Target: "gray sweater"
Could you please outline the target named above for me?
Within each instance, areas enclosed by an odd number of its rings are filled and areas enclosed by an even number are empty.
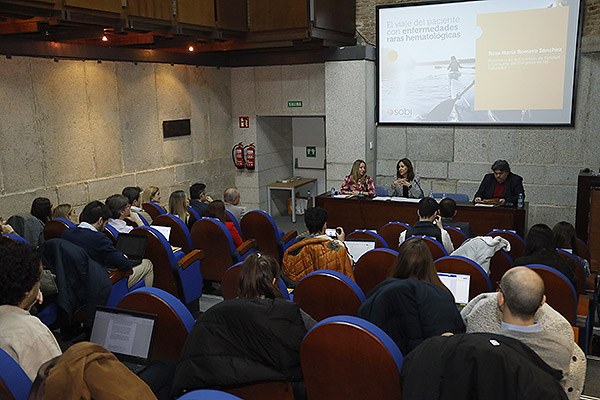
[[[408,192],[408,198],[423,198],[423,192],[420,186],[420,177],[416,174],[411,182],[410,180],[411,187]],[[403,185],[396,185],[395,187],[391,187],[387,194],[391,197],[403,197]],[[393,185],[393,181],[391,185]]]

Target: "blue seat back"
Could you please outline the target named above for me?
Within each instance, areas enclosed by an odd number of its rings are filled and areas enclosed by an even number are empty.
[[[64,218],[56,218],[54,219],[63,222],[69,228],[73,228],[77,226],[76,224],[69,220]]]
[[[188,304],[195,300],[199,299],[202,295],[203,279],[200,268],[201,264],[201,260],[196,260],[183,270],[182,265],[177,262],[173,268],[179,279],[180,292],[184,302]]]
[[[446,256],[434,261],[434,264],[439,272],[453,273],[470,275],[471,277],[470,283],[469,300],[482,293],[492,292],[492,285],[489,277],[486,271],[476,262],[468,258],[461,256]],[[461,262],[457,263],[453,262],[453,260],[460,260]]]
[[[106,230],[111,233],[115,240],[119,237],[118,236],[119,232],[112,226],[108,224],[106,224],[105,229]]]
[[[554,293],[550,290],[550,284],[545,280],[547,301],[554,309],[560,313],[574,326],[577,312],[577,306],[578,296],[575,288],[571,282],[563,273],[552,267],[541,264],[529,264],[524,267],[547,271],[565,282],[560,284],[566,288],[566,293]],[[541,278],[545,278],[543,274]]]
[[[307,334],[303,340],[300,350],[301,363],[307,391],[308,399],[361,398],[384,399],[401,398],[400,373],[403,361],[403,356],[394,341],[381,329],[372,323],[354,316],[343,315],[327,318],[315,325]]]
[[[14,242],[24,243],[30,245],[31,245],[27,240],[17,234],[13,233],[8,233],[10,234],[1,235],[6,238],[8,239],[3,239],[4,241],[8,240]]]
[[[390,248],[386,240],[381,236],[375,232],[368,230],[355,230],[346,236],[346,239],[375,239],[377,242],[375,246],[379,248],[382,247],[386,248]]]
[[[188,246],[188,249],[193,249],[193,246],[191,238],[191,234],[189,229],[185,223],[176,215],[172,214],[163,214],[158,217],[154,220],[156,225],[161,225],[160,220],[167,219],[170,221],[165,223],[172,227],[171,235],[176,234],[173,230],[173,226],[176,226],[179,231],[183,233],[184,239]],[[158,218],[159,223],[156,223],[157,221]]]
[[[384,197],[388,196],[388,191],[385,187],[381,186],[375,186],[375,190],[376,196],[380,196]]]
[[[468,202],[469,198],[468,194],[456,193],[446,193],[446,197],[454,200],[457,202]],[[445,196],[444,195],[443,193],[433,193],[434,198],[437,199],[441,199]]]
[[[178,400],[244,400],[239,397],[228,393],[216,390],[208,389],[200,389],[198,390],[191,391],[178,398]]]
[[[226,213],[234,224],[239,233],[241,234],[241,229],[239,223],[239,222],[235,216],[230,211],[226,210]]]
[[[192,315],[182,302],[174,296],[167,292],[163,290],[157,288],[151,287],[143,287],[130,292],[130,294],[137,293],[147,293],[155,296],[164,301],[168,306],[174,310],[181,320],[183,324],[189,333],[194,325],[195,321]]]
[[[14,359],[3,350],[0,348],[0,379],[6,386],[14,398],[16,400],[27,400],[31,389],[32,383],[28,376]]]
[[[434,251],[441,251],[442,254],[443,252],[443,256],[448,256],[448,254],[445,248],[436,238],[424,235],[416,235],[410,237],[403,242],[403,244],[408,241],[416,238],[424,240],[424,241],[430,249],[432,251],[432,254],[435,262],[436,259],[435,254],[433,254]]]
[[[189,208],[187,209],[190,214],[194,216],[196,220],[198,220],[200,219],[200,215],[191,207],[187,207]]]

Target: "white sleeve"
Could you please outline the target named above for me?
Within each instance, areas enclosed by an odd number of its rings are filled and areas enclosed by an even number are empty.
[[[406,230],[400,233],[398,247],[405,241]]]
[[[449,234],[448,233],[445,229],[441,229],[441,231],[442,243],[448,254],[451,254],[454,250],[453,244]]]

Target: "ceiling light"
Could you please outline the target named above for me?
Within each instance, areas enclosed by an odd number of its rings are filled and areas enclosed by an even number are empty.
[[[107,42],[108,41],[108,37],[105,35],[103,35],[101,39],[103,42]]]
[[[191,44],[188,48],[189,53],[190,52],[193,52],[194,50],[194,48]]]

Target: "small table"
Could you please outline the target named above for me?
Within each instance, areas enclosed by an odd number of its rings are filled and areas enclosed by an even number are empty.
[[[300,179],[293,181],[285,183],[272,183],[267,185],[268,195],[268,212],[271,216],[272,201],[271,196],[271,190],[287,190],[291,192],[291,199],[292,221],[294,224],[296,221],[296,210],[295,206],[296,204],[295,189],[311,183],[313,184],[313,189],[311,193],[313,202],[312,204],[315,205],[315,199],[317,188],[317,178],[300,178]]]

